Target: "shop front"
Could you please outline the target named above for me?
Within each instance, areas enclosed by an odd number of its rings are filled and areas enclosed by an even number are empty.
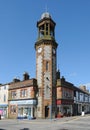
[[[34,118],[35,118],[35,107],[31,105],[22,105],[20,106],[19,104],[18,109],[18,118],[22,118],[26,119],[29,118],[27,119]]]
[[[35,114],[36,108],[36,100],[20,100],[16,101],[10,101],[9,106],[9,117],[12,118],[25,119],[29,118],[27,119],[32,119],[36,117],[36,112]]]
[[[73,107],[72,107],[73,105],[73,101],[67,100],[57,100],[57,117],[70,116],[72,115],[73,111]]]
[[[0,104],[0,114],[1,118],[7,118],[8,109],[8,105],[6,104]]]

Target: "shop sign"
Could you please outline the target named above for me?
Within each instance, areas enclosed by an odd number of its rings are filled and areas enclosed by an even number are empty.
[[[10,105],[11,104],[24,105],[28,104],[31,105],[29,104],[33,105],[34,104],[35,105],[36,104],[36,100],[21,100],[23,101],[19,100],[21,101],[10,101]]]
[[[60,105],[61,104],[61,100],[57,100],[57,105]]]
[[[0,108],[3,107],[7,107],[9,105],[7,104],[0,104]]]

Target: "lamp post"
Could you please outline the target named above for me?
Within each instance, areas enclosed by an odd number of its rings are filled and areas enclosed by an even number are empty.
[[[50,105],[50,119],[52,119],[52,105]]]

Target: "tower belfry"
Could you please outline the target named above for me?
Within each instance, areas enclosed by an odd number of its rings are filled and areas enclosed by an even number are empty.
[[[37,117],[40,118],[50,118],[55,117],[56,111],[56,73],[57,61],[56,63],[57,55],[57,45],[58,45],[55,40],[55,27],[56,23],[52,20],[51,15],[47,12],[46,12],[41,15],[41,19],[37,22],[38,33],[38,37],[36,43],[35,42],[36,56],[36,75],[38,87],[38,97],[37,114],[38,114]]]
[[[38,40],[43,39],[43,38],[46,39],[50,40],[53,39],[54,41],[55,35],[55,27],[56,23],[52,20],[50,15],[47,11],[45,14],[44,12],[41,16],[41,17],[40,21],[37,22],[38,32]]]

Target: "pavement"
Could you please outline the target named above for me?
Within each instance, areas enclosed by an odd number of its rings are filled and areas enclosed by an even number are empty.
[[[75,116],[65,117],[52,119],[29,119],[31,120],[27,119],[13,119],[14,120],[28,122],[40,122],[44,123],[47,122],[45,123],[56,122],[67,122],[73,120],[77,120],[77,119],[85,117],[90,116],[90,114],[84,114],[86,115],[81,116],[83,115]],[[5,120],[9,120],[7,121],[12,120],[12,119],[7,119],[3,118],[2,120],[1,118],[1,121]]]
[[[83,116],[77,116],[65,117],[61,118],[49,119],[37,119],[31,120],[25,119],[19,120],[21,119],[4,119],[0,120],[0,130],[73,130],[71,129],[76,130],[90,130],[90,114],[87,114]]]
[[[24,121],[37,122],[45,122],[43,123],[47,122],[45,123],[52,122],[67,122],[71,120],[76,120],[83,117],[90,116],[90,114],[84,114],[86,115],[81,116],[83,115],[75,116],[65,117],[52,119],[34,119],[32,120],[24,119]]]

